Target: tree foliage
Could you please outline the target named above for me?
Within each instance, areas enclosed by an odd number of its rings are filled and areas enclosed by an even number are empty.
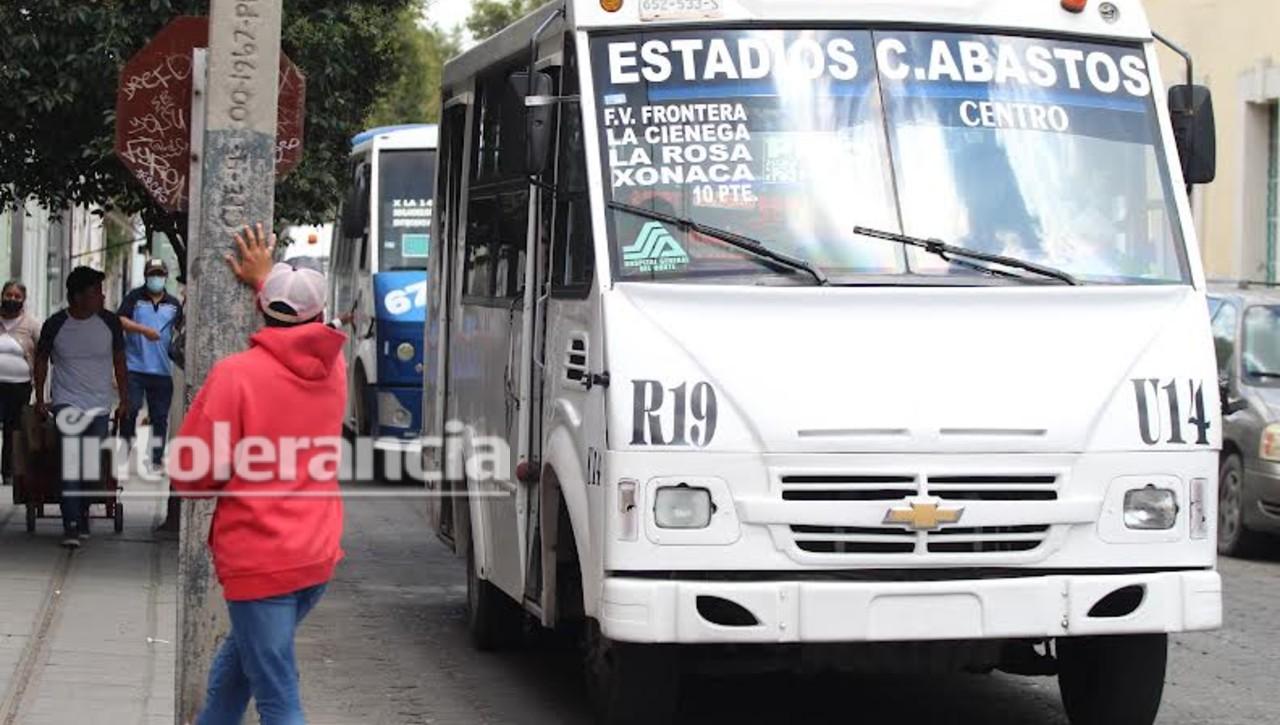
[[[408,123],[435,123],[439,119],[441,100],[440,92],[443,67],[446,61],[458,53],[462,45],[457,32],[446,32],[433,25],[424,25],[414,7],[402,11],[404,17],[398,25],[401,30],[397,35],[398,75],[375,105],[367,123],[369,127]]]
[[[277,189],[277,215],[295,223],[319,223],[332,221],[332,213],[346,185],[350,138],[363,129],[372,109],[397,74],[403,47],[402,35],[417,25],[406,21],[404,9],[420,5],[416,0],[287,0],[282,48],[308,76],[306,125],[303,164]]]
[[[481,41],[497,33],[508,25],[542,4],[543,0],[474,0],[472,11],[466,22],[466,26],[476,41]]]
[[[6,0],[0,3],[0,206],[15,207],[30,197],[51,210],[79,204],[140,213],[150,229],[165,231],[172,238],[184,238],[185,220],[154,205],[113,153],[114,111],[118,74],[124,63],[175,15],[207,15],[208,0]],[[289,0],[284,4],[283,49],[308,77],[303,163],[277,188],[277,217],[300,223],[327,221],[345,183],[349,138],[361,129],[384,88],[395,79],[397,59],[402,58],[404,10],[419,5],[419,0]]]

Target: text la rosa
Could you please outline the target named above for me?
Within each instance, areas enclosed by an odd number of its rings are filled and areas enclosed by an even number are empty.
[[[613,187],[751,182],[756,179],[749,165],[754,159],[748,145],[752,138],[743,104],[693,104],[684,106],[645,106],[637,110],[645,124],[658,123],[663,125],[646,125],[638,130],[634,126],[637,108],[606,108],[604,114]],[[680,123],[700,119],[717,119],[722,122]],[[654,152],[662,167],[654,167]],[[652,148],[640,146],[641,140]]]
[[[616,86],[673,81],[759,80],[776,76],[784,79],[817,80],[827,75],[838,82],[856,80],[860,67],[853,38],[800,38],[787,45],[776,35],[739,37],[733,42],[724,38],[651,39],[640,43],[630,41],[609,43],[608,50],[611,83]],[[879,72],[889,81],[915,81],[1014,84],[1051,88],[1064,83],[1072,90],[1084,90],[1086,81],[1094,90],[1111,95],[1122,90],[1136,97],[1146,97],[1153,90],[1144,59],[1138,54],[1123,54],[1117,58],[1108,52],[1025,44],[960,40],[953,44],[940,38],[932,42],[927,66],[914,66],[907,60],[908,46],[898,38],[883,38],[875,47]]]

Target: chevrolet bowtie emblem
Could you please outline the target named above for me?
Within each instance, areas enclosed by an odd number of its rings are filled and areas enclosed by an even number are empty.
[[[909,508],[893,508],[888,511],[884,520],[885,524],[901,525],[916,531],[934,531],[945,525],[959,523],[964,512],[964,508],[954,509],[941,509],[938,503],[918,503],[914,502],[909,504]]]

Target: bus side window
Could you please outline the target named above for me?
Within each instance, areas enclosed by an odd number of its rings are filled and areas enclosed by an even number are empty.
[[[334,298],[335,310],[346,312],[349,306],[348,293],[348,287],[345,283],[347,276],[346,259],[348,255],[349,241],[341,234],[340,225],[335,230],[333,247],[332,251],[333,261],[331,266],[334,283],[335,294]]]
[[[528,226],[529,190],[525,189],[505,193],[499,197],[499,228],[496,237],[495,262],[496,266],[494,297],[507,299],[523,296],[525,277],[526,244]]]
[[[523,296],[524,288],[530,193],[528,177],[525,173],[525,108],[523,96],[515,92],[507,79],[512,67],[502,67],[482,77],[478,83],[475,134],[477,141],[468,203],[464,296],[474,303],[504,301]]]
[[[355,219],[348,224],[348,216],[357,212],[360,204],[357,198],[359,183],[360,163],[354,162],[350,165],[348,178],[350,186],[343,200],[339,222],[334,229],[333,260],[330,271],[335,281],[335,315],[349,312],[354,302],[354,255],[360,232],[355,230]]]
[[[504,67],[495,72],[482,76],[478,84],[477,135],[477,156],[472,179],[479,185],[524,177],[525,143],[525,112],[524,99],[515,93],[507,79],[510,69]]]
[[[580,105],[571,104],[561,107],[557,153],[557,174],[556,185],[560,192],[555,203],[554,217],[552,295],[564,298],[586,298],[594,278],[595,257],[592,237],[582,115]],[[563,79],[564,95],[576,95],[579,91],[578,66],[571,36],[566,43]]]
[[[359,215],[354,228],[362,230],[356,237],[350,240],[353,245],[353,251],[357,249],[354,244],[358,241],[358,255],[355,259],[355,267],[362,272],[369,270],[369,242],[372,231],[370,223],[371,203],[371,166],[367,161],[360,164],[356,171],[355,185],[359,193],[359,201],[355,213]]]
[[[441,145],[440,150],[441,160],[438,170],[440,185],[435,196],[438,200],[434,223],[439,231],[437,237],[444,240],[450,250],[455,250],[458,234],[458,206],[463,180],[463,150],[467,106],[455,104],[444,112],[440,133]]]
[[[497,230],[497,218],[496,199],[492,197],[474,198],[469,202],[466,242],[463,293],[466,298],[489,298],[493,290],[493,265],[491,259],[491,246]]]

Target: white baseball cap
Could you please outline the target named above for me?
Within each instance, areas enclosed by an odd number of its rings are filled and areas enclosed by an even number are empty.
[[[326,301],[326,281],[324,275],[313,269],[302,267],[286,262],[276,263],[259,293],[259,302],[264,314],[276,320],[288,323],[298,323],[311,320],[323,314]],[[295,311],[292,315],[271,308],[271,304],[282,303]]]

